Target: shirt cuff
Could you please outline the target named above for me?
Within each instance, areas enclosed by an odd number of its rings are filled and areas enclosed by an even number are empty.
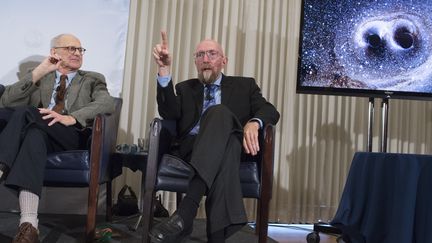
[[[157,80],[160,86],[163,87],[167,87],[172,77],[170,76],[172,75],[162,76],[157,75]]]
[[[263,128],[263,123],[261,119],[257,118],[253,118],[251,119],[247,122],[256,121],[259,123],[260,127],[260,129]]]

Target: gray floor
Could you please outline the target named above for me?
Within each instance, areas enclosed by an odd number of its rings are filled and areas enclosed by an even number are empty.
[[[59,242],[64,243],[84,242],[85,219],[86,220],[84,215],[47,214],[41,214],[39,217],[39,223],[40,239],[42,243],[55,243]],[[114,233],[114,237],[108,242],[141,242],[141,228],[138,228],[138,231],[130,231],[128,227],[134,224],[136,219],[131,219],[117,223],[109,224],[103,222],[103,216],[98,221],[98,227],[102,228],[107,227],[112,229]],[[19,219],[19,215],[15,213],[5,212],[0,212],[0,242],[11,242],[16,232]],[[231,237],[225,242],[230,243],[250,243],[257,242],[257,238],[254,234],[253,229],[246,225],[243,229]],[[206,242],[205,225],[205,219],[197,219],[194,223],[194,230],[189,241],[191,243],[202,243]],[[268,243],[275,243],[276,241],[269,239]]]

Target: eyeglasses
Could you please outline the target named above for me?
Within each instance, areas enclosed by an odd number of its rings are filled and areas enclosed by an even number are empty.
[[[199,60],[203,60],[205,56],[206,55],[210,60],[214,60],[219,57],[220,53],[218,51],[214,50],[209,50],[205,51],[201,51],[194,53],[195,59]]]
[[[54,49],[56,49],[60,48],[68,50],[69,53],[71,54],[75,54],[75,53],[78,49],[78,51],[82,56],[85,53],[86,49],[81,47],[67,46],[63,47],[54,47]]]

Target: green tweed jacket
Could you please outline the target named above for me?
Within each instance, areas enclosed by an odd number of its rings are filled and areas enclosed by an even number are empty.
[[[80,125],[86,127],[91,126],[95,115],[101,113],[110,113],[114,111],[114,100],[108,92],[104,76],[99,73],[88,71],[78,70],[76,75],[72,80],[70,85],[67,90],[65,104],[65,113],[74,117]],[[55,71],[46,75],[35,84],[32,81],[31,70],[23,79],[11,85],[7,86],[5,91],[0,100],[0,107],[9,107],[30,105],[40,108],[45,108],[49,105],[53,92],[55,81]]]

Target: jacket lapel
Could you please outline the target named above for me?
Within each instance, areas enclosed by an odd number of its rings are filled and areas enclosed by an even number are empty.
[[[41,98],[42,107],[47,108],[49,105],[51,101],[52,96],[54,87],[55,85],[55,72],[51,72],[43,79],[45,80],[41,80],[43,84],[42,86],[41,84],[41,95],[40,100]]]
[[[203,104],[204,90],[203,86],[199,80],[196,81],[192,89],[193,95],[197,109],[198,118],[200,116],[203,108]]]
[[[232,80],[226,76],[222,74],[221,87],[221,103],[225,105],[227,105],[228,104],[231,97],[232,91]]]
[[[65,105],[66,109],[69,110],[72,104],[74,104],[75,100],[77,99],[78,95],[82,82],[83,77],[80,73],[79,70],[72,80],[67,90],[67,95]]]

